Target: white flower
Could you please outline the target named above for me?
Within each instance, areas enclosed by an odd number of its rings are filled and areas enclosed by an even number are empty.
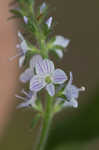
[[[54,84],[63,84],[67,79],[67,77],[64,71],[60,69],[56,69],[55,71],[54,65],[52,61],[48,59],[43,60],[41,63],[36,64],[36,74],[30,81],[30,89],[31,91],[35,91],[37,92],[41,90],[42,88],[46,87],[46,89],[48,92],[50,96],[54,96],[55,92],[55,88]]]
[[[69,39],[65,38],[62,36],[58,36],[60,35],[56,36],[56,41],[55,39],[54,45],[57,45],[62,47],[65,48],[69,45],[70,41]],[[63,56],[63,51],[60,49],[56,49],[57,56],[58,55],[61,59]]]
[[[21,42],[21,43],[16,45],[16,47],[18,50],[18,54],[17,55],[10,58],[10,60],[12,60],[17,57],[20,56],[19,61],[19,67],[22,67],[23,63],[24,63],[25,57],[26,54],[29,49],[29,48],[23,36],[19,31],[18,33],[18,37],[20,38]]]
[[[40,13],[44,13],[42,12],[44,11],[46,7],[46,3],[44,1],[43,3],[40,7]]]
[[[30,106],[35,107],[35,102],[37,98],[37,93],[35,92],[31,92],[30,90],[28,94],[26,91],[22,90],[22,93],[25,94],[25,97],[22,97],[18,95],[15,96],[18,98],[24,100],[24,102],[23,102],[16,107],[18,108],[29,107]]]
[[[20,75],[19,80],[24,83],[25,83],[31,79],[34,75],[34,68],[37,63],[41,63],[41,61],[43,61],[42,57],[39,55],[34,55],[31,59],[29,64],[29,68],[28,68]]]
[[[46,24],[48,27],[49,29],[51,26],[53,18],[51,16],[46,22]]]
[[[26,25],[27,23],[28,25],[28,19],[25,15],[23,18]]]
[[[78,108],[78,104],[77,100],[79,96],[79,92],[81,91],[85,91],[85,87],[78,88],[74,85],[72,85],[72,79],[73,81],[72,72],[70,72],[70,79],[63,93],[66,97],[67,99],[67,100],[64,104],[64,106],[71,106],[76,108],[77,106]]]

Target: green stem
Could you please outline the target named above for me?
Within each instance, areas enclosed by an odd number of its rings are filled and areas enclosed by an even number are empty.
[[[40,139],[38,145],[37,144],[37,149],[35,150],[44,150],[47,138],[48,138],[48,134],[50,127],[52,119],[52,104],[53,100],[51,97],[47,99],[47,104],[45,114],[43,120],[42,128],[41,133]]]

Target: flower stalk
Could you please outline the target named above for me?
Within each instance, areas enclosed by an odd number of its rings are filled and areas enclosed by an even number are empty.
[[[44,114],[42,125],[41,133],[39,141],[37,144],[37,146],[36,150],[44,150],[45,146],[46,146],[46,142],[48,137],[51,124],[53,116],[53,112],[52,114],[53,110],[52,108],[53,104],[53,98],[49,96],[47,100],[45,101],[47,102],[46,106],[46,110]]]

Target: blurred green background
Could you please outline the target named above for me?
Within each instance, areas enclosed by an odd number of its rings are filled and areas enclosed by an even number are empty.
[[[55,9],[51,14],[54,18],[56,22],[56,26],[53,34],[62,35],[71,39],[71,42],[66,53],[65,53],[63,61],[57,61],[57,65],[64,69],[68,73],[72,70],[74,77],[74,82],[78,87],[82,86],[82,85],[86,87],[86,92],[81,93],[79,99],[79,108],[75,109],[71,108],[65,109],[60,113],[55,116],[51,129],[51,132],[46,146],[46,150],[99,150],[99,0],[60,0],[62,1],[56,0],[44,0],[47,2]],[[33,131],[30,127],[31,125],[31,121],[34,117],[34,113],[30,110],[27,109],[23,110],[18,110],[13,112],[13,116],[11,121],[10,121],[5,133],[4,137],[0,145],[0,150],[31,150],[35,142],[37,137],[40,129],[39,124]],[[40,4],[43,1],[39,0]]]

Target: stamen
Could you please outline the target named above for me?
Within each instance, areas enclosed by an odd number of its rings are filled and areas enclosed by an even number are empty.
[[[20,53],[16,54],[15,56],[13,56],[10,58],[8,59],[11,61],[20,56],[22,54]]]
[[[21,92],[21,93],[25,94],[26,96],[30,96],[29,95],[23,88]]]
[[[80,89],[80,91],[85,91],[85,87],[83,85]]]
[[[16,98],[18,98],[24,100],[25,100],[25,98],[16,94],[16,96],[15,94]]]

